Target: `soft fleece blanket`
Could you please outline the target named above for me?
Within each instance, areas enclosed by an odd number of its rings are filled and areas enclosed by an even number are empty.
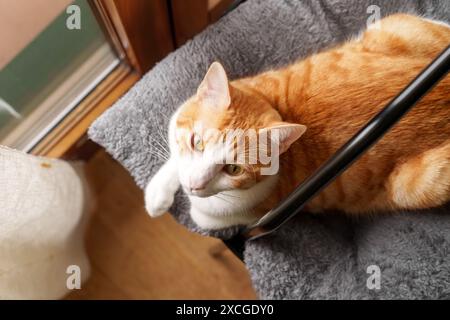
[[[232,78],[254,74],[269,68],[281,66],[346,39],[363,29],[369,16],[379,8],[382,17],[397,12],[413,13],[449,22],[450,18],[450,2],[446,0],[365,0],[359,1],[337,0],[248,0],[182,47],[171,54],[150,71],[122,98],[93,124],[89,132],[90,137],[101,145],[129,170],[142,189],[162,164],[161,159],[151,156],[154,146],[152,141],[158,137],[157,131],[167,128],[169,115],[187,98],[192,95],[211,62],[217,60],[222,62]],[[245,254],[245,261],[259,296],[265,299],[391,299],[450,299],[450,206],[421,212],[398,213],[353,221],[332,213],[321,216],[301,215],[285,226],[275,235],[247,243]],[[194,231],[221,237],[229,237],[236,229],[230,229],[211,233],[206,230],[199,230],[192,222],[188,214],[189,204],[180,193],[171,212],[180,222]]]

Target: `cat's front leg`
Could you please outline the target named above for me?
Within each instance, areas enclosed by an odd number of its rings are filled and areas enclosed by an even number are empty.
[[[160,169],[150,181],[145,189],[145,206],[147,211],[151,217],[157,217],[167,212],[173,203],[175,194],[180,186],[178,175],[177,167],[175,159],[170,158]]]

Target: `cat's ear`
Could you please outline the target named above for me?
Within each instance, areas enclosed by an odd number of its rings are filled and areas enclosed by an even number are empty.
[[[271,139],[276,139],[275,143],[278,143],[279,147],[279,154],[286,152],[292,144],[302,136],[305,132],[307,128],[305,125],[297,124],[286,122],[279,122],[272,124],[268,127],[261,130],[259,132],[270,132]]]
[[[199,87],[197,91],[197,96],[201,103],[208,106],[216,108],[224,109],[228,108],[231,102],[229,86],[228,79],[225,71],[222,65],[218,62],[213,62],[211,65]]]

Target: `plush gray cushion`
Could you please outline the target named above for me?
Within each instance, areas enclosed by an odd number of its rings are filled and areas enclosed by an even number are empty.
[[[158,147],[153,140],[161,140],[160,133],[165,134],[170,115],[184,100],[193,94],[211,62],[217,60],[223,63],[231,78],[246,76],[274,67],[281,66],[346,39],[363,29],[370,14],[366,9],[371,5],[378,5],[383,16],[398,12],[414,13],[449,22],[450,18],[450,3],[446,0],[367,0],[359,1],[337,0],[249,0],[160,62],[149,72],[123,97],[94,123],[89,131],[90,138],[101,145],[129,170],[142,189],[163,162],[153,153]],[[321,216],[301,215],[273,236],[248,243],[245,252],[245,260],[260,298],[327,299],[382,298],[450,298],[450,211],[447,207],[418,213],[407,213],[381,216],[375,219],[361,219],[357,222],[331,213]],[[194,231],[226,238],[235,232],[236,227],[212,233],[195,227],[188,214],[189,204],[180,192],[171,211],[179,221]],[[378,265],[381,271],[381,290],[369,290],[366,285],[368,265]]]

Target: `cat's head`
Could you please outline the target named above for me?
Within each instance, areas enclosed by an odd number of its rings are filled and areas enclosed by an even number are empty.
[[[171,147],[172,151],[177,153],[180,183],[187,194],[200,197],[208,197],[229,190],[245,190],[253,187],[269,177],[278,174],[279,155],[283,154],[305,131],[306,127],[302,125],[283,122],[281,116],[265,98],[258,93],[243,89],[229,82],[225,71],[220,63],[214,62],[210,67],[199,87],[196,94],[183,104],[177,115],[175,125],[175,141]]]

